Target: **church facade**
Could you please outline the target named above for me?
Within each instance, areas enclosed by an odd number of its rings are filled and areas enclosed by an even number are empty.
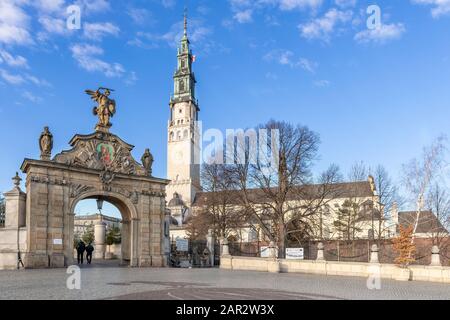
[[[193,69],[194,56],[191,50],[188,36],[187,19],[185,15],[184,22],[184,33],[177,51],[177,68],[173,77],[174,83],[174,91],[169,103],[170,114],[168,123],[167,158],[167,179],[171,181],[166,189],[166,201],[170,216],[167,222],[170,226],[170,236],[172,240],[179,238],[188,238],[187,225],[189,216],[197,214],[203,210],[208,210],[205,199],[214,197],[202,191],[200,175],[201,151],[200,131],[198,124],[200,110],[198,101],[196,97],[196,79]],[[339,188],[343,191],[340,196],[329,200],[319,216],[311,217],[311,224],[315,226],[320,237],[326,239],[338,239],[347,237],[336,227],[340,212],[347,202],[358,203],[357,224],[358,232],[354,234],[355,239],[368,239],[380,236],[384,238],[397,235],[399,222],[395,217],[402,216],[402,212],[391,213],[391,218],[386,217],[383,207],[376,189],[374,179],[369,175],[368,180],[338,184],[333,187]],[[266,240],[259,226],[244,221],[241,226],[231,233],[242,242],[249,242]],[[319,187],[314,185],[304,186],[312,190]],[[438,220],[432,213],[433,221]],[[297,199],[293,202],[304,200]]]

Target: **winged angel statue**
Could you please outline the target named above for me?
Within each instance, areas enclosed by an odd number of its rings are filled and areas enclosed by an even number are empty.
[[[89,90],[85,90],[86,93],[92,97],[90,98],[99,104],[93,108],[93,114],[99,117],[99,122],[97,125],[97,129],[104,129],[108,130],[112,125],[110,122],[110,118],[112,118],[116,112],[116,105],[115,100],[110,99],[109,96],[113,90],[111,89],[101,87],[95,91]]]

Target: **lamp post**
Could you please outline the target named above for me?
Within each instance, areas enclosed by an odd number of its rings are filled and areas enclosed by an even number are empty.
[[[99,197],[96,201],[97,203],[97,208],[100,214],[100,221],[103,221],[102,216],[102,212],[104,200],[103,199]]]

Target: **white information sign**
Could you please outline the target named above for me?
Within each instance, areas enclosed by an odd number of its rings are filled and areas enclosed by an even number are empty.
[[[189,244],[187,239],[176,239],[176,245],[177,251],[186,252],[188,251]]]
[[[286,259],[295,260],[303,260],[304,258],[304,248],[286,248]]]

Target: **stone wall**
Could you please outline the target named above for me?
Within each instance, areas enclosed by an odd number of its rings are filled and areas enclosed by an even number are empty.
[[[381,279],[403,280],[430,281],[432,282],[450,283],[450,267],[420,266],[411,266],[405,269],[392,264],[378,264],[347,262],[325,261],[299,260],[289,260],[281,259],[275,261],[269,258],[260,258],[228,256],[222,256],[220,269],[271,272],[300,273],[342,276],[351,276],[368,278],[374,275],[375,269],[379,274]],[[275,262],[279,266],[274,265]]]
[[[26,238],[27,240],[26,228],[2,228],[0,231],[0,237],[1,241],[0,246],[0,271],[5,269],[10,270],[17,269],[18,261],[18,250],[20,250],[22,259],[25,260],[25,252],[27,251],[27,247]]]

